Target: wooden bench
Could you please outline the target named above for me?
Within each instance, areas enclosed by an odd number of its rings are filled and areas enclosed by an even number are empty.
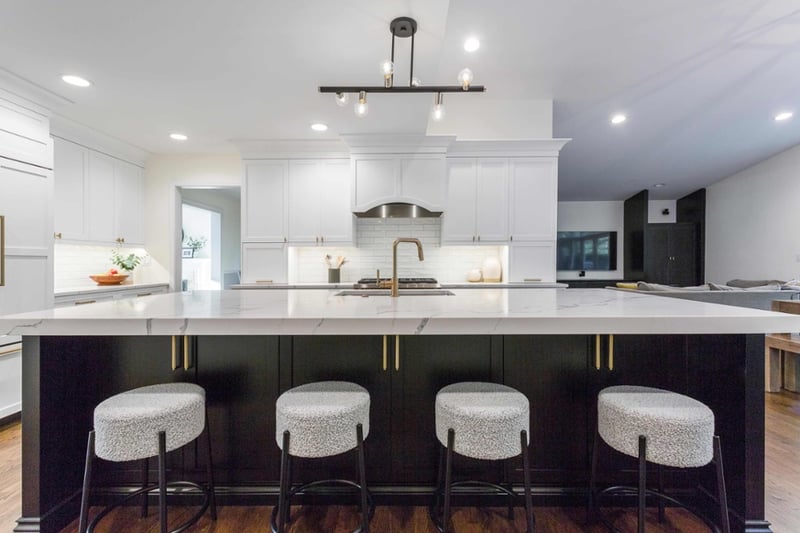
[[[800,390],[800,386],[797,382],[795,368],[797,364],[796,358],[800,356],[800,333],[775,333],[765,335],[765,387],[767,392],[779,392],[782,386],[790,390],[796,391]],[[795,314],[800,314],[800,301],[790,300],[774,300],[771,305],[773,311]],[[786,381],[784,384],[784,367],[791,370],[786,377]]]

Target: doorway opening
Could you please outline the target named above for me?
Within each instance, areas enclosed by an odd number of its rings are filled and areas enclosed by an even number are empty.
[[[238,187],[213,188],[191,188],[183,187],[179,189],[180,215],[180,290],[214,290],[227,289],[231,285],[239,283],[240,259],[240,191]]]

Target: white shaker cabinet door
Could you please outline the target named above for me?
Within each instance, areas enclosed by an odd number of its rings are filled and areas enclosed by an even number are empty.
[[[506,243],[508,239],[509,214],[508,209],[508,174],[509,164],[507,159],[486,158],[477,160],[476,202],[475,227],[476,239],[479,244],[495,244]]]
[[[555,244],[549,240],[542,242],[529,242],[521,244],[514,244],[509,247],[509,281],[518,282],[536,280],[552,282],[556,280]]]
[[[88,195],[87,184],[88,150],[80,145],[62,139],[54,138],[54,229],[58,237],[67,240],[88,240],[88,216],[87,205]]]
[[[477,179],[477,165],[475,159],[458,159],[448,162],[447,202],[442,219],[442,244],[462,244],[476,242],[476,201]]]
[[[285,242],[288,234],[287,230],[288,176],[288,162],[284,160],[269,160],[257,161],[246,161],[242,195],[243,200],[242,211],[242,241],[265,242]]]
[[[118,236],[116,230],[115,212],[116,208],[115,193],[115,187],[114,160],[106,155],[93,151],[88,152],[88,232],[90,240],[109,243],[114,242]]]
[[[317,206],[319,227],[318,232],[322,240],[321,245],[334,244],[352,245],[353,241],[355,218],[351,211],[350,198],[350,161],[345,159],[325,160],[319,161],[319,179],[316,187],[318,194]]]
[[[242,243],[242,253],[241,257],[242,265],[242,283],[254,283],[263,282],[284,283],[288,280],[287,245],[280,243]]]
[[[144,184],[142,169],[135,165],[122,161],[115,161],[115,218],[116,238],[123,239],[124,244],[144,245],[143,216],[143,192]]]
[[[320,236],[319,219],[320,184],[321,180],[319,164],[316,160],[290,160],[289,165],[289,171],[288,188],[289,192],[288,215],[289,219],[288,228],[289,242],[293,244],[318,244]]]
[[[557,223],[557,158],[541,157],[543,158],[511,158],[510,163],[510,233],[512,242],[555,240]]]

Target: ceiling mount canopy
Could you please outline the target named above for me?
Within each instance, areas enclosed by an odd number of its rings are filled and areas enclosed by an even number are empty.
[[[443,93],[485,92],[485,87],[481,85],[472,85],[473,74],[471,70],[467,68],[462,69],[457,76],[459,85],[439,85],[423,86],[419,79],[414,77],[414,36],[417,30],[417,23],[412,17],[397,17],[390,23],[389,28],[392,35],[391,54],[391,59],[384,61],[381,66],[384,82],[382,86],[319,86],[319,93],[334,93],[336,103],[341,106],[347,105],[350,93],[357,94],[357,99],[354,109],[357,116],[362,117],[366,115],[368,110],[367,101],[367,93],[432,93],[436,94],[431,114],[431,119],[438,121],[444,117]],[[394,86],[394,55],[396,38],[408,38],[411,37],[410,65],[408,86]]]

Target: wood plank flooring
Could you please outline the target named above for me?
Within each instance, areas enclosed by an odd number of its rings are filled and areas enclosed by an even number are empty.
[[[783,392],[766,396],[766,515],[775,533],[794,533],[800,530],[800,439],[800,395]],[[18,422],[0,428],[0,532],[12,531],[20,512],[20,498],[21,428]],[[320,532],[333,533],[348,533],[359,523],[355,507],[293,507],[292,533]],[[205,517],[189,531],[196,532],[233,533],[266,532],[271,507],[220,507],[217,523]],[[514,522],[507,522],[504,509],[456,508],[453,518],[455,528],[459,533],[498,532],[525,532],[525,521],[522,508],[516,509]],[[383,533],[432,533],[436,531],[428,518],[426,507],[379,507],[371,524],[373,531]],[[586,526],[583,508],[550,508],[536,507],[537,532],[582,533],[606,532],[602,526]],[[137,508],[122,508],[108,517],[98,532],[140,531],[153,532],[158,530],[155,515],[140,520]],[[666,523],[658,524],[651,512],[648,517],[648,531],[664,533],[690,533],[706,531],[697,521],[682,510],[668,510]],[[610,517],[618,518],[615,525],[624,531],[635,531],[635,512],[610,511]],[[190,509],[172,511],[169,517],[177,523],[186,517]],[[77,530],[77,520],[61,532],[72,533]]]

